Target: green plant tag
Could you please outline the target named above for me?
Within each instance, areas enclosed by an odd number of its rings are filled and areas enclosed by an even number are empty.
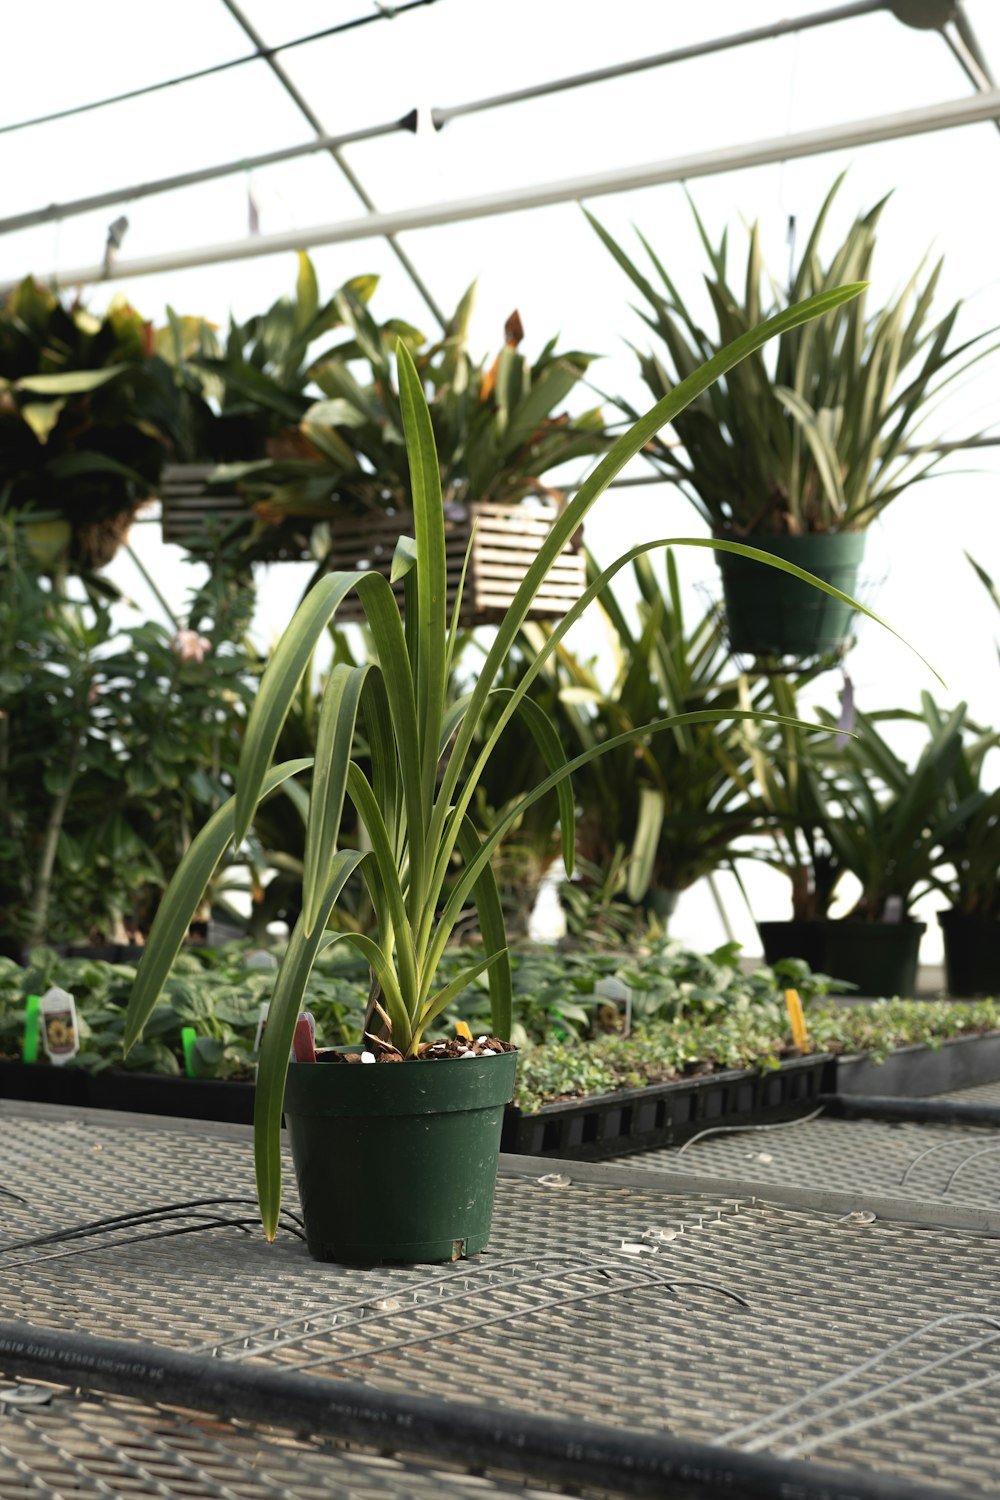
[[[186,1026],[182,1028],[181,1035],[185,1064],[186,1077],[192,1078],[195,1076],[194,1065],[194,1054],[197,1037],[196,1029],[192,1026]]]
[[[24,1034],[22,1044],[22,1062],[27,1063],[36,1063],[38,1055],[39,1038],[40,996],[32,994],[26,997]]]

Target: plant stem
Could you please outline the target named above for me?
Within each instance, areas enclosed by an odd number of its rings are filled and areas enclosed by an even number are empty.
[[[123,548],[128,554],[137,570],[152,593],[175,631],[180,629],[180,622],[173,612],[151,575],[142,562],[130,543],[126,542]]]
[[[52,885],[52,880],[58,843],[72,791],[79,770],[74,758],[64,785],[54,799],[49,814],[30,913],[27,941],[28,948],[38,945],[45,940]]]

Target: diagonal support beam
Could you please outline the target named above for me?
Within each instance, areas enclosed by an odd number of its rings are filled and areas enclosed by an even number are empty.
[[[291,79],[281,62],[268,47],[259,33],[234,0],[222,0],[226,7],[251,41],[289,96],[319,138],[328,134],[314,111]],[[447,327],[447,320],[412,262],[392,232],[387,232],[385,238],[415,287],[443,330]],[[328,152],[369,214],[377,214],[376,206],[338,147],[332,145]]]

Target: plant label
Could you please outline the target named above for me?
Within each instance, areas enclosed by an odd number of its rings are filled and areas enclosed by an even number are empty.
[[[54,985],[40,999],[43,1045],[50,1062],[56,1066],[62,1066],[79,1051],[79,1041],[75,1001],[72,995]]]
[[[622,1037],[629,1037],[631,1030],[632,1008],[632,990],[616,977],[605,977],[594,984],[594,994],[603,1000],[620,1008],[622,1013]]]

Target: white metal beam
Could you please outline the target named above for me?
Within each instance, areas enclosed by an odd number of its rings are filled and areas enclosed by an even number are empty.
[[[62,221],[97,209],[135,201],[145,197],[177,190],[320,152],[332,152],[345,146],[403,131],[416,131],[418,113],[414,110],[397,120],[333,136],[322,136],[304,143],[167,177],[147,181],[83,198],[52,204],[5,218],[0,218],[0,235],[50,222]]]
[[[644,188],[939,131],[1000,118],[1000,89],[919,109],[678,158],[517,189],[486,196],[367,215],[362,218],[200,247],[178,252],[115,263],[108,273],[113,280],[228,262],[323,245],[367,239]],[[102,264],[52,273],[45,279],[66,287],[87,285],[105,279]],[[7,290],[16,283],[7,282],[0,290]]]
[[[751,29],[689,44],[660,53],[622,62],[445,108],[431,108],[431,122],[438,131],[452,120],[476,113],[618,78],[680,62],[701,58],[754,43],[768,41],[845,20],[867,15],[885,9],[887,0],[850,0],[831,9],[768,23]]]

